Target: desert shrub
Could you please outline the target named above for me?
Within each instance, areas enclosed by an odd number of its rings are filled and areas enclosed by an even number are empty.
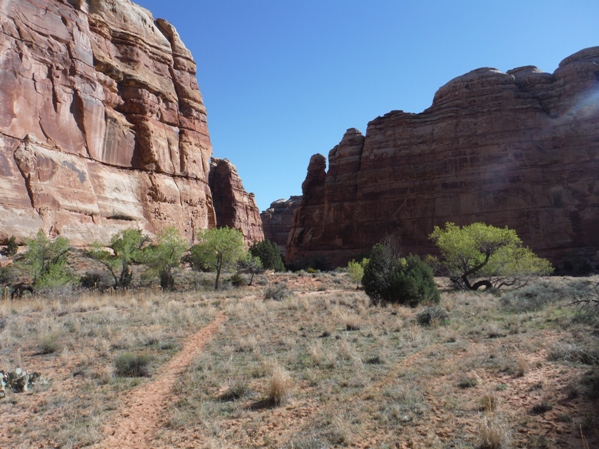
[[[11,236],[8,240],[6,246],[0,253],[1,254],[11,258],[15,256],[17,254],[18,250],[18,244],[16,240],[15,236]]]
[[[102,290],[108,287],[110,283],[107,277],[103,273],[96,271],[85,273],[79,280],[81,287],[88,289],[98,289]]]
[[[542,281],[524,287],[520,289],[510,291],[501,297],[501,304],[504,308],[518,312],[525,312],[539,310],[546,306],[547,304],[559,301],[564,295],[564,291],[554,284],[546,281]]]
[[[228,402],[237,400],[242,398],[246,396],[250,390],[246,382],[240,380],[236,380],[229,386],[225,392],[218,397],[219,400],[223,402]]]
[[[59,343],[54,335],[46,335],[40,340],[39,345],[39,349],[41,354],[51,354],[57,352],[59,349]]]
[[[445,324],[449,319],[447,311],[443,307],[437,306],[433,306],[431,307],[427,307],[421,312],[417,314],[416,318],[418,323],[423,326],[429,326],[434,323],[441,324]]]
[[[281,367],[277,365],[274,368],[268,383],[267,392],[268,400],[274,404],[279,405],[287,398],[291,390],[292,382],[289,373]]]
[[[264,299],[271,299],[276,301],[280,301],[287,297],[290,293],[286,285],[281,283],[278,283],[274,285],[269,287],[265,290]]]
[[[119,376],[126,377],[149,377],[149,366],[152,359],[147,355],[136,355],[129,353],[124,353],[117,356],[114,360],[115,373]]]
[[[373,248],[369,262],[365,267],[362,282],[366,293],[374,303],[396,303],[413,307],[422,302],[438,302],[440,298],[439,292],[434,281],[433,270],[418,257],[413,255],[403,258],[393,254],[392,248],[377,243]]]
[[[35,293],[38,297],[42,297],[47,300],[59,300],[64,303],[71,303],[79,299],[82,293],[82,289],[78,286],[73,284],[64,284],[66,285],[61,285],[39,288],[35,288]]]
[[[478,436],[480,440],[479,449],[497,449],[509,447],[511,437],[509,427],[506,422],[502,421],[496,416],[485,416],[480,419],[479,425]]]
[[[27,250],[23,255],[23,259],[19,262],[28,272],[36,289],[50,287],[54,287],[64,285],[71,283],[74,279],[68,268],[66,256],[70,249],[68,240],[64,238],[59,237],[54,240],[49,239],[40,228],[35,238],[26,240]]]
[[[141,230],[131,229],[126,229],[112,236],[110,243],[108,247],[111,251],[106,250],[100,242],[94,242],[87,251],[87,256],[96,260],[102,264],[109,272],[113,278],[114,286],[118,288],[125,288],[129,286],[132,280],[132,273],[130,269],[130,264],[139,261],[141,257],[143,247],[150,242],[149,236],[143,234]]]
[[[589,346],[585,347],[566,343],[558,343],[549,350],[548,359],[552,361],[558,361],[558,360],[589,365],[599,365],[599,348],[594,346]]]
[[[363,258],[361,262],[357,262],[353,260],[348,263],[348,271],[351,279],[357,284],[355,288],[358,288],[362,280],[364,272],[364,268],[368,263],[370,259]]]
[[[264,240],[259,242],[255,242],[249,249],[249,251],[253,257],[257,257],[261,262],[263,268],[268,270],[271,269],[277,272],[284,271],[285,269],[281,253],[277,244],[269,240]]]
[[[478,379],[475,377],[463,377],[458,383],[458,387],[464,389],[476,387],[478,384]]]
[[[231,276],[230,281],[233,286],[238,287],[246,286],[247,284],[245,280],[239,273],[235,273],[235,274]]]
[[[328,442],[316,436],[304,436],[293,440],[290,444],[283,447],[286,449],[327,449],[331,446]]]
[[[575,280],[562,285],[546,281],[537,282],[518,289],[507,292],[501,299],[501,306],[507,309],[518,312],[528,312],[542,309],[548,304],[557,302],[561,300],[569,300],[571,303],[585,306],[592,303],[594,292],[594,285],[592,282],[583,280]]]
[[[260,258],[253,256],[252,253],[248,252],[245,258],[239,260],[237,264],[240,272],[250,275],[250,281],[246,284],[251,286],[253,282],[255,275],[262,274],[265,270],[262,263]],[[243,284],[240,285],[246,285],[245,281],[242,278]],[[232,284],[235,285],[235,283]]]
[[[179,231],[174,227],[165,227],[157,236],[157,241],[155,245],[149,246],[144,249],[141,257],[143,261],[148,267],[146,274],[148,276],[158,276],[162,288],[166,290],[173,290],[175,281],[173,273],[173,269],[179,266],[182,257],[187,248],[187,243],[180,235]]]
[[[332,265],[324,255],[317,255],[311,260],[310,267],[311,268],[320,272],[324,272],[329,271],[332,269]]]

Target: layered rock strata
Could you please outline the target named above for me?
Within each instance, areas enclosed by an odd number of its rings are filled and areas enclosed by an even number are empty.
[[[13,234],[21,239],[33,235],[41,228],[51,234],[61,234],[77,245],[97,240],[105,241],[118,230],[135,227],[154,234],[166,226],[176,226],[191,242],[194,230],[217,226],[208,180],[212,150],[208,132],[205,107],[197,84],[195,62],[172,25],[161,19],[154,20],[150,12],[128,0],[0,0],[0,243]]]
[[[259,210],[253,193],[246,193],[236,168],[229,160],[213,158],[209,178],[209,183],[212,193],[214,207],[217,219],[217,226],[222,227],[226,226],[240,230],[244,235],[245,242],[248,247],[254,242],[264,240],[264,234]]]
[[[448,221],[461,225],[479,221],[516,230],[528,247],[557,264],[578,260],[599,261],[599,46],[578,52],[562,61],[555,73],[545,73],[532,66],[522,67],[503,73],[495,69],[482,68],[454,79],[438,90],[430,108],[418,114],[393,111],[370,122],[365,135],[354,129],[348,130],[339,144],[329,152],[327,172],[325,156],[313,155],[303,187],[303,199],[295,213],[287,251],[287,261],[324,257],[334,264],[344,264],[351,258],[365,253],[386,235],[400,236],[405,252],[424,254],[435,250],[428,237],[435,225],[443,226]]]
[[[262,222],[264,234],[264,238],[269,240],[277,244],[283,255],[286,255],[286,247],[293,220],[293,214],[295,210],[299,205],[301,201],[302,196],[291,196],[288,200],[280,199],[271,203],[270,207],[261,213]]]

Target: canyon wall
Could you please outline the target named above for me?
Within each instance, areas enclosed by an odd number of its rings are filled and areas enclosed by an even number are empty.
[[[155,21],[149,11],[127,0],[0,0],[0,244],[12,234],[21,239],[34,235],[40,227],[51,235],[59,234],[70,239],[73,244],[85,244],[95,240],[106,241],[118,230],[134,227],[154,234],[166,226],[176,226],[191,242],[194,229],[214,228],[217,222],[208,181],[212,151],[207,125],[206,112],[196,78],[196,64],[172,25],[161,19]]]
[[[277,244],[282,254],[286,255],[286,247],[289,234],[292,224],[294,211],[299,206],[302,196],[291,196],[288,200],[280,199],[271,203],[270,207],[261,213],[262,225],[263,223],[264,238]]]
[[[563,60],[553,74],[545,73],[532,66],[517,68],[504,73],[492,68],[478,69],[452,80],[437,91],[431,107],[419,114],[393,111],[370,122],[364,136],[357,129],[349,129],[339,144],[329,152],[327,172],[325,156],[316,155],[310,160],[301,203],[295,213],[287,250],[287,261],[325,257],[331,264],[342,265],[352,258],[364,254],[386,234],[401,237],[404,252],[423,254],[435,251],[428,237],[435,225],[443,226],[446,221],[464,225],[480,221],[500,227],[507,226],[516,230],[526,245],[558,265],[568,261],[599,261],[599,46],[577,52]]]
[[[212,159],[209,180],[218,227],[227,227],[241,230],[244,235],[245,242],[248,247],[254,242],[264,240],[264,236],[259,209],[255,201],[254,194],[246,192],[235,166],[226,159],[217,159]]]

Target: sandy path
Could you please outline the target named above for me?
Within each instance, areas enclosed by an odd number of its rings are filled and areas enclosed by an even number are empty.
[[[225,319],[224,313],[220,312],[212,323],[188,339],[182,350],[160,369],[160,374],[156,379],[133,390],[128,393],[115,417],[104,430],[104,441],[95,447],[106,449],[132,449],[151,448],[154,434],[159,427],[161,417],[171,399],[171,392],[175,382],[184,369],[191,363],[194,358],[203,348]]]

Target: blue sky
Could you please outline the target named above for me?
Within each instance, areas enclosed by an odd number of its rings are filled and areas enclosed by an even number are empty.
[[[136,0],[139,4],[151,10],[155,18],[165,18],[175,26],[187,47],[192,51],[198,67],[197,77],[208,112],[208,123],[215,157],[227,158],[236,165],[246,190],[255,193],[259,208],[264,211],[273,200],[300,194],[310,156],[316,153],[327,154],[341,139],[346,129],[354,127],[365,133],[369,121],[392,110],[420,112],[430,106],[436,90],[453,78],[480,67],[493,67],[503,71],[525,65],[533,65],[552,73],[564,58],[581,49],[599,45],[599,3],[595,0],[490,1],[362,0]]]

